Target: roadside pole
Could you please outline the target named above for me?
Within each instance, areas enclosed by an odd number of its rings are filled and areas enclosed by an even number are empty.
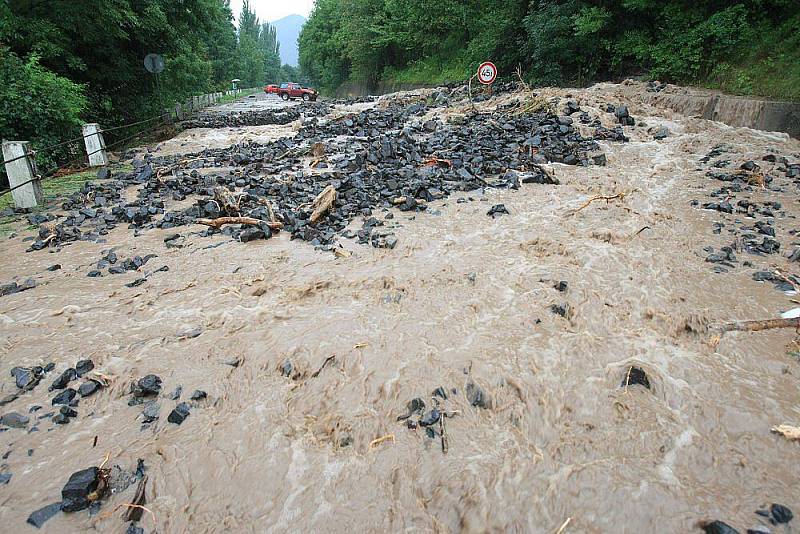
[[[35,160],[30,148],[30,142],[24,141],[3,141],[2,145],[3,159],[8,162],[5,166],[14,203],[17,208],[32,208],[44,202],[44,197],[41,182],[37,177]]]
[[[97,123],[89,123],[83,125],[82,130],[89,162],[89,166],[93,167],[109,165],[109,161],[106,152],[106,147],[102,133]]]

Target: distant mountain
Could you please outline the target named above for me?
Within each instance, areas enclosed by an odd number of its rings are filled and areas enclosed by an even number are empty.
[[[280,44],[280,49],[281,63],[294,66],[298,66],[298,48],[297,41],[302,27],[306,21],[306,18],[300,15],[294,14],[270,23],[277,29],[277,37]]]

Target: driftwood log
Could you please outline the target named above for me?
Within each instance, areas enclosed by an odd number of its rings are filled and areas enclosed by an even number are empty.
[[[736,331],[750,331],[750,332],[782,328],[800,328],[800,318],[795,318],[787,319],[780,318],[776,319],[743,321],[736,321],[713,326],[710,328],[721,332]]]
[[[313,224],[317,222],[332,206],[337,196],[337,193],[335,189],[332,185],[328,185],[314,200],[311,205],[313,209],[312,215],[310,217],[310,222]]]
[[[209,226],[215,228],[219,228],[224,225],[231,224],[254,225],[266,224],[271,230],[279,230],[283,228],[283,224],[278,221],[267,222],[262,220],[250,217],[243,217],[220,217],[215,219],[199,218],[194,221],[198,224]]]

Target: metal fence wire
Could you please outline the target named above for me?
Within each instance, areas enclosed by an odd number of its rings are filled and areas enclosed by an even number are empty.
[[[172,122],[174,114],[176,120],[182,120],[201,110],[203,106],[194,107],[195,99],[207,96],[202,94],[201,97],[190,97],[185,104],[176,104],[175,108],[168,113],[163,113],[153,117],[127,124],[112,127],[106,129],[100,128],[95,132],[70,139],[48,146],[36,149],[28,149],[25,154],[3,161],[0,170],[5,171],[5,165],[16,161],[28,158],[34,158],[39,154],[47,153],[54,150],[99,134],[103,134],[154,122],[158,122],[131,135],[115,141],[109,145],[102,147],[87,154],[81,155],[55,167],[43,174],[38,174],[32,179],[0,191],[0,197],[37,180],[45,180],[52,177],[61,168],[77,163],[81,160],[99,152],[118,146],[144,135]],[[176,106],[181,106],[179,114]],[[213,103],[213,99],[209,99],[209,103]]]

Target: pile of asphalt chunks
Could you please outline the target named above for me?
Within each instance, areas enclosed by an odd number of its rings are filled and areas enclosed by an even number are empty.
[[[324,103],[304,103],[296,106],[285,108],[247,111],[228,113],[223,113],[211,111],[199,113],[195,116],[180,123],[181,128],[217,128],[274,125],[286,125],[303,117],[327,115],[332,106]]]
[[[79,239],[95,239],[120,223],[137,231],[148,228],[174,228],[194,224],[196,219],[235,215],[253,217],[266,223],[255,228],[235,225],[206,229],[201,236],[221,232],[243,241],[270,237],[275,231],[265,224],[277,218],[292,237],[329,251],[340,236],[379,246],[392,246],[397,240],[371,239],[370,234],[385,223],[371,217],[378,210],[426,211],[429,203],[455,193],[495,187],[517,189],[521,183],[558,184],[541,164],[554,161],[570,165],[605,165],[605,157],[594,138],[626,142],[621,126],[608,130],[571,101],[562,113],[518,113],[517,105],[502,106],[492,113],[472,111],[444,121],[427,114],[432,108],[450,105],[446,102],[413,102],[374,108],[322,121],[322,115],[305,116],[296,135],[264,144],[250,143],[183,156],[155,157],[150,154],[134,161],[134,171],[100,183],[88,183],[63,204],[68,216],[56,225],[49,223],[31,250]],[[328,185],[336,189],[336,201],[322,218],[311,224],[309,206]],[[213,200],[221,187],[237,197],[236,214]],[[370,223],[356,235],[347,228],[355,218],[363,218]],[[168,202],[193,198],[195,202],[188,208],[168,210]],[[123,191],[132,184],[141,186],[135,201],[125,201]],[[595,129],[592,137],[581,136],[576,121]],[[311,168],[307,166],[313,147],[321,148]]]

